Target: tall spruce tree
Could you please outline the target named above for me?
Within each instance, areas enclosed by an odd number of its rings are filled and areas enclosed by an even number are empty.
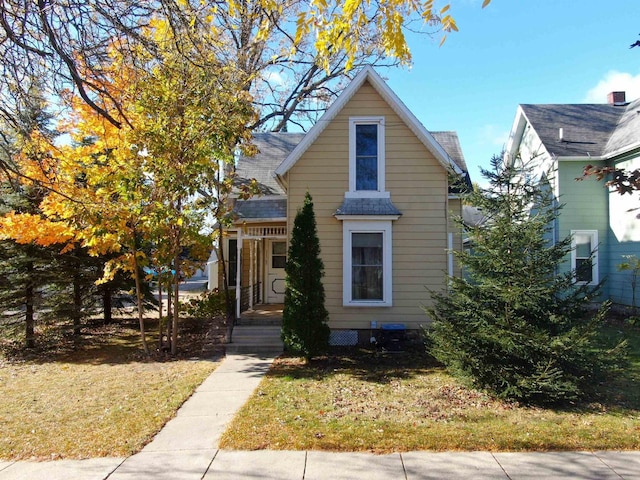
[[[52,249],[30,244],[20,244],[12,240],[0,240],[0,317],[6,325],[22,325],[24,336],[24,347],[29,348],[36,347],[36,319],[41,317],[44,302],[43,293],[46,285],[54,279],[56,274],[53,264],[54,255]],[[35,199],[39,198],[38,188],[16,187],[3,181],[0,185],[0,216],[10,210],[20,210],[33,211]]]
[[[530,171],[510,165],[504,165],[499,157],[493,157],[491,171],[482,171],[491,184],[488,189],[474,192],[470,200],[473,205],[480,207],[486,220],[482,225],[467,227],[473,243],[473,252],[459,252],[457,256],[465,272],[465,276],[451,278],[449,293],[434,293],[434,306],[426,311],[434,322],[427,334],[431,353],[455,375],[469,381],[473,386],[487,390],[502,398],[514,399],[528,403],[561,403],[579,398],[622,357],[622,349],[608,350],[598,345],[598,334],[606,309],[601,309],[594,317],[586,309],[597,294],[599,287],[575,283],[575,272],[560,273],[560,267],[571,250],[571,237],[553,242],[553,227],[559,209],[549,188],[531,178]]]
[[[298,211],[295,219],[285,268],[287,279],[282,327],[282,338],[286,349],[308,358],[327,352],[330,329],[327,324],[328,313],[324,306],[325,294],[322,279],[324,272],[324,266],[320,256],[320,248],[312,199],[307,191],[302,208]]]
[[[37,214],[39,205],[44,195],[43,189],[33,182],[25,182],[7,172],[19,172],[19,167],[15,160],[21,153],[30,138],[38,134],[51,139],[55,138],[56,132],[48,127],[53,116],[46,109],[47,103],[40,91],[38,81],[33,79],[25,79],[24,85],[28,85],[31,93],[26,100],[18,96],[14,99],[15,121],[9,122],[6,115],[0,116],[0,164],[8,166],[0,171],[0,217],[11,211],[32,214]],[[44,285],[50,282],[55,274],[52,265],[52,249],[30,244],[19,244],[11,240],[3,238],[0,242],[0,318],[16,324],[24,322],[24,345],[28,348],[35,347],[35,326],[39,311],[43,303]],[[37,156],[34,150],[22,153],[26,156]]]

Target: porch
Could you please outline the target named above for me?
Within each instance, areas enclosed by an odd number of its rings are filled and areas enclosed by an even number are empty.
[[[281,326],[284,306],[283,304],[256,304],[252,309],[243,311],[238,317],[237,324],[240,325]]]
[[[236,308],[238,323],[247,325],[247,321],[262,324],[275,324],[280,325],[282,316],[285,288],[285,270],[287,250],[287,226],[282,224],[260,225],[247,225],[246,223],[237,229],[235,242],[236,250],[232,263],[235,268],[236,296]]]

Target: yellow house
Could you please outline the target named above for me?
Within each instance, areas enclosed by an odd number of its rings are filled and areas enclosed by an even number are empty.
[[[451,250],[461,248],[461,238],[450,220],[451,213],[460,213],[459,184],[470,184],[456,132],[429,132],[370,66],[361,71],[308,133],[256,133],[254,141],[260,152],[255,157],[239,159],[236,172],[240,180],[256,178],[263,194],[248,200],[235,202],[236,221],[225,242],[229,283],[236,286],[236,299],[240,322],[247,313],[270,304],[282,304],[284,299],[287,244],[294,219],[307,191],[312,195],[325,273],[323,280],[331,332],[342,332],[355,341],[369,338],[370,331],[388,324],[401,324],[407,329],[415,329],[428,322],[422,307],[430,303],[429,290],[441,291],[446,288],[446,274],[455,274]]]

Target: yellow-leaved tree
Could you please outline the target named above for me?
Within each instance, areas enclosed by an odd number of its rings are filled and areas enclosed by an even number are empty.
[[[161,52],[161,63],[149,58],[151,68],[144,74],[137,88],[137,108],[141,114],[136,122],[131,138],[139,154],[146,159],[146,172],[154,186],[154,213],[151,221],[155,231],[154,240],[156,259],[174,272],[172,291],[175,305],[178,298],[180,272],[190,269],[189,260],[207,259],[213,244],[211,235],[214,222],[220,224],[226,208],[224,200],[220,198],[220,192],[228,188],[228,181],[222,173],[223,166],[233,162],[234,154],[238,148],[249,148],[250,133],[247,127],[255,117],[250,95],[242,87],[246,82],[243,72],[232,63],[221,63],[208,48],[216,39],[200,31],[200,41],[183,41],[188,32],[177,36],[167,23],[160,20],[154,23],[154,39]],[[178,329],[178,308],[173,308],[170,346],[172,354],[176,352]],[[190,254],[184,256],[185,248]]]
[[[73,239],[95,255],[111,254],[102,279],[109,280],[119,271],[127,272],[135,281],[142,346],[149,353],[143,311],[143,266],[157,272],[170,272],[174,304],[169,342],[170,351],[176,354],[178,329],[178,290],[181,273],[190,268],[189,259],[197,261],[207,258],[212,246],[210,211],[216,209],[221,179],[220,168],[233,160],[234,150],[249,140],[250,134],[246,127],[254,118],[250,96],[241,88],[243,77],[231,64],[222,65],[192,42],[183,43],[163,20],[153,20],[147,33],[159,49],[153,57],[141,51],[136,63],[127,63],[114,49],[109,82],[102,85],[121,106],[110,114],[122,120],[120,128],[107,120],[79,97],[69,99],[75,110],[64,126],[73,140],[69,144],[58,147],[54,165],[55,175],[43,176],[43,170],[29,173],[39,182],[47,185],[49,191],[40,204],[46,222],[73,230]],[[27,216],[14,217],[10,221],[27,226],[30,220]],[[192,48],[187,56],[184,48]]]
[[[366,64],[391,66],[412,61],[405,32],[421,32],[444,39],[447,33],[457,30],[455,0],[228,0],[223,2],[208,0],[158,0],[147,2],[128,0],[95,0],[91,2],[59,2],[17,0],[4,3],[0,13],[0,55],[4,60],[0,66],[0,112],[15,119],[19,114],[12,107],[11,90],[18,90],[20,95],[30,94],[22,81],[30,76],[46,78],[46,96],[58,99],[62,90],[72,90],[94,110],[117,127],[126,123],[126,108],[105,84],[110,82],[111,55],[114,49],[129,63],[135,62],[141,50],[160,60],[163,54],[154,41],[146,34],[149,18],[163,19],[186,42],[194,39],[194,46],[200,42],[200,32],[210,33],[217,39],[209,46],[220,62],[230,61],[249,76],[246,87],[256,99],[256,108],[261,111],[257,124],[272,129],[283,129],[295,113],[302,113],[339,91],[350,70]],[[182,53],[189,56],[193,49],[187,48]],[[491,0],[483,0],[484,8]]]

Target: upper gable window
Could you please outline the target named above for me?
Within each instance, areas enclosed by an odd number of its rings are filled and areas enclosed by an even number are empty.
[[[350,122],[350,143],[349,194],[356,196],[378,196],[385,191],[385,170],[384,117],[351,117]]]
[[[357,191],[368,190],[378,191],[378,126],[374,124],[355,124],[355,139],[356,143],[355,150],[356,173],[355,178]]]

